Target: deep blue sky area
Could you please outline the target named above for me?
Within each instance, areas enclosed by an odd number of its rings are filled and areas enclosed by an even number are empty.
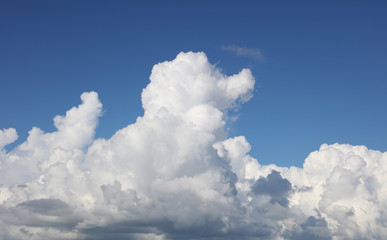
[[[159,62],[173,59],[180,51],[204,51],[212,63],[223,69],[225,74],[235,74],[245,67],[250,68],[256,79],[255,97],[241,107],[238,121],[230,125],[229,136],[244,135],[252,146],[251,155],[264,164],[274,163],[281,166],[301,166],[308,154],[324,143],[347,143],[355,145],[365,145],[371,149],[387,151],[387,1],[112,1],[83,1],[68,0],[33,1],[1,0],[0,8],[0,129],[12,127],[16,128],[20,137],[17,143],[24,141],[33,125],[47,131],[54,131],[53,117],[80,103],[79,95],[85,91],[97,91],[104,106],[105,111],[97,130],[97,137],[109,137],[117,130],[135,121],[143,112],[141,105],[141,91],[147,85],[152,66]],[[249,55],[239,55],[223,49],[228,46],[244,48],[252,50],[260,49],[265,60]]]

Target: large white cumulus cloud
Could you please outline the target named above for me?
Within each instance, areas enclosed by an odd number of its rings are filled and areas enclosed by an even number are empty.
[[[381,239],[387,235],[387,183],[387,153],[370,150],[363,146],[339,145],[323,145],[306,159],[303,168],[283,168],[273,165],[264,166],[248,154],[251,147],[244,137],[227,138],[227,133],[224,128],[229,110],[251,98],[255,80],[248,68],[232,76],[225,76],[213,65],[209,63],[205,53],[179,53],[176,59],[154,65],[149,84],[142,92],[144,116],[138,117],[135,123],[117,131],[110,139],[94,139],[94,133],[103,107],[96,92],[82,93],[82,104],[67,111],[66,115],[54,117],[54,121],[57,131],[47,134],[35,126],[24,143],[7,152],[3,147],[17,140],[16,129],[0,129],[0,239],[8,240],[25,239],[246,239]]]

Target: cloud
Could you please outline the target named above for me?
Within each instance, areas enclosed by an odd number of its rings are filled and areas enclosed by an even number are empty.
[[[332,239],[331,233],[330,233],[328,228],[325,219],[318,218],[311,216],[306,221],[306,222],[300,225],[299,229],[292,231],[285,231],[285,238],[292,240],[308,240],[312,239],[317,240],[328,240]]]
[[[224,51],[230,52],[235,54],[239,56],[244,56],[254,58],[260,61],[264,61],[265,59],[264,55],[262,53],[259,49],[255,48],[250,48],[242,47],[235,45],[224,45],[220,48]]]
[[[291,186],[290,182],[286,179],[282,178],[278,171],[273,170],[266,178],[261,177],[256,181],[252,187],[253,194],[258,195],[266,194],[271,197],[270,203],[277,203],[284,207],[287,207],[289,202],[287,198],[288,198],[290,190],[291,190]]]
[[[70,155],[83,155],[83,150],[88,144],[92,143],[98,121],[98,117],[101,116],[102,106],[98,98],[98,94],[94,92],[90,92],[81,94],[82,104],[67,111],[65,116],[56,116],[54,119],[54,124],[57,129],[57,132],[48,133],[44,133],[40,128],[34,127],[30,130],[29,135],[26,141],[14,149],[9,153],[2,157],[0,173],[0,182],[4,184],[23,184],[36,178],[41,176],[41,171],[48,167],[69,160],[66,158]],[[14,141],[17,137],[15,130],[11,129],[4,133],[9,135],[7,143]]]
[[[274,165],[262,165],[247,153],[252,148],[244,136],[228,138],[225,128],[228,110],[251,99],[255,81],[250,71],[246,69],[232,76],[226,76],[210,63],[205,53],[179,53],[174,60],[160,63],[154,66],[148,86],[141,92],[144,115],[137,118],[136,122],[120,129],[110,139],[94,139],[95,129],[103,108],[96,92],[90,92],[81,94],[82,103],[53,120],[57,131],[46,133],[36,127],[32,128],[26,141],[8,152],[4,149],[0,150],[0,239],[14,240],[55,239],[271,239],[382,239],[387,233],[387,216],[385,211],[387,200],[387,153],[370,150],[363,146],[354,146],[342,144],[322,145],[319,150],[311,153],[305,161],[303,168],[292,167],[285,168]],[[16,140],[17,135],[14,129],[0,131],[0,141],[2,147]]]
[[[17,140],[18,136],[16,130],[13,128],[8,128],[10,129],[5,129],[1,130],[0,128],[0,150],[5,146]]]

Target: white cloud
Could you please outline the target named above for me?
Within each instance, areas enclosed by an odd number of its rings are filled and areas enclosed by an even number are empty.
[[[58,160],[55,154],[59,151],[71,151],[73,152],[80,151],[93,141],[96,125],[97,127],[98,118],[101,114],[102,106],[98,98],[98,94],[94,92],[90,92],[81,94],[82,104],[67,111],[65,116],[56,116],[54,119],[54,124],[57,129],[57,132],[45,133],[40,129],[36,127],[32,128],[26,141],[17,147],[9,153],[2,157],[2,168],[0,171],[0,182],[4,184],[23,184],[36,178],[41,174],[40,170],[37,166],[43,166],[49,164],[55,164]],[[14,129],[11,140],[15,140],[16,131]]]
[[[245,56],[254,58],[260,61],[264,61],[265,59],[264,55],[262,53],[260,49],[254,48],[241,47],[236,45],[224,45],[220,48],[224,51],[227,51],[235,54],[239,56]]]
[[[224,129],[228,109],[234,107],[236,102],[245,102],[251,98],[255,80],[249,70],[245,69],[233,76],[226,76],[209,63],[205,53],[179,53],[175,60],[154,65],[149,84],[142,92],[143,115],[135,123],[117,131],[110,139],[93,139],[95,129],[103,107],[95,92],[81,94],[82,104],[67,111],[65,116],[55,117],[54,121],[57,131],[48,134],[35,127],[31,130],[26,141],[9,152],[0,150],[0,239],[201,239],[382,239],[387,233],[387,216],[385,212],[387,200],[387,153],[370,150],[363,146],[339,145],[323,145],[306,159],[303,168],[283,168],[273,165],[260,165],[257,160],[248,155],[251,147],[244,137],[227,138],[227,133]],[[16,130],[0,130],[0,145],[4,146],[16,140]]]
[[[16,130],[17,129],[11,128],[7,129],[0,130],[0,150],[5,146],[17,140],[18,136]]]

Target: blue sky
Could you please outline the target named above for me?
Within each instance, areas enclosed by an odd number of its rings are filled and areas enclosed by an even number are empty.
[[[52,118],[80,102],[79,97],[82,92],[92,90],[99,93],[105,111],[97,129],[97,137],[110,137],[117,130],[135,121],[136,117],[142,115],[141,92],[146,85],[153,65],[159,62],[174,59],[180,51],[204,51],[211,62],[223,69],[226,74],[238,73],[243,67],[251,68],[256,80],[255,97],[241,107],[239,120],[230,125],[230,136],[244,135],[252,146],[251,154],[264,164],[273,163],[281,166],[300,165],[310,152],[316,150],[324,143],[349,143],[383,151],[387,151],[387,70],[386,66],[387,60],[387,3],[382,1],[367,2],[363,1],[244,1],[240,2],[220,1],[165,1],[161,2],[137,1],[2,1],[0,9],[0,81],[1,85],[0,106],[1,111],[0,128],[16,127],[20,138],[16,144],[25,140],[28,132],[35,125],[46,131],[53,131]],[[250,55],[239,55],[232,51],[226,51],[227,47],[249,49],[253,52],[259,50],[265,59]]]

